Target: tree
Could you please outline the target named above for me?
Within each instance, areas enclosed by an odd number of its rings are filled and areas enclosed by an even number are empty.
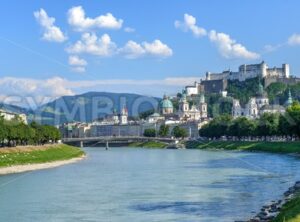
[[[164,137],[168,136],[169,132],[169,126],[167,125],[161,125],[158,133],[160,135],[158,136]]]
[[[269,99],[271,103],[275,102],[277,98],[283,102],[283,100],[286,100],[287,96],[284,92],[286,91],[287,87],[287,85],[283,83],[279,82],[274,82],[276,83],[271,83],[266,89],[266,90],[268,94]],[[281,97],[283,96],[284,98]]]
[[[4,146],[4,142],[6,138],[7,140],[8,132],[6,125],[4,123],[4,119],[1,115],[0,117],[0,141],[2,145],[3,146]]]
[[[186,135],[188,135],[186,130],[185,129],[178,126],[176,126],[173,128],[172,135],[176,138],[182,138],[182,139],[186,137],[188,136]]]
[[[207,124],[203,126],[202,127],[199,131],[199,135],[204,137],[213,138],[219,138],[222,136],[227,136],[229,127],[231,125],[232,121],[232,117],[229,115],[222,115],[215,118]]]
[[[290,120],[290,130],[291,134],[296,135],[299,137],[300,137],[300,103],[298,102],[294,102],[293,105],[287,108],[287,113],[286,111],[287,118],[291,119]]]
[[[144,132],[143,136],[144,135],[146,137],[156,137],[156,130],[154,129],[145,129]]]
[[[258,124],[257,133],[258,136],[270,136],[277,135],[279,134],[278,130],[279,122],[279,114],[268,113],[264,113],[258,120]]]
[[[245,117],[240,117],[236,119],[235,119],[229,127],[228,130],[228,134],[231,136],[235,136],[241,139],[242,137],[251,136],[253,135],[256,129],[256,127],[254,121],[250,120]]]
[[[149,116],[153,114],[155,111],[154,109],[151,109],[144,112],[142,112],[139,114],[139,118],[141,119],[145,119]]]
[[[292,135],[291,130],[291,126],[288,120],[288,115],[284,114],[281,114],[279,118],[278,132],[280,135],[287,136]]]

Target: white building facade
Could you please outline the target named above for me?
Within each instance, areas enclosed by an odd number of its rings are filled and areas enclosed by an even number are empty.
[[[28,123],[27,118],[28,117],[24,114],[20,114],[8,111],[1,109],[0,110],[0,117],[1,115],[4,119],[5,120],[9,121],[19,118],[22,122],[26,124]]]

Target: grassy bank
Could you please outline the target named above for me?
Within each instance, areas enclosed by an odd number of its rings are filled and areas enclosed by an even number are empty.
[[[296,197],[284,204],[279,214],[272,222],[300,222],[300,195],[299,193]]]
[[[84,155],[84,152],[78,148],[70,146],[63,144],[59,144],[55,145],[36,146],[28,147],[4,148],[0,148],[0,167],[5,167],[19,165],[42,163],[71,159],[77,157]]]
[[[211,141],[203,142],[193,141],[189,141],[185,143],[187,148],[203,149],[214,149],[235,150],[256,151],[270,152],[275,153],[300,153],[300,142],[264,142],[260,141],[256,142],[234,141]]]
[[[152,148],[166,148],[168,144],[166,143],[161,142],[157,141],[149,141],[147,142],[135,142],[128,145],[130,147],[137,147]]]

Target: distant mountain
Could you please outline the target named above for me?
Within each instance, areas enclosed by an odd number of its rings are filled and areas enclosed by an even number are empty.
[[[3,103],[0,103],[0,109],[16,113],[20,114],[23,113],[27,115],[33,114],[33,111],[25,108],[14,105],[7,104]]]
[[[138,114],[147,111],[151,109],[156,109],[159,101],[159,98],[144,96],[136,94],[120,93],[98,92],[89,92],[80,95],[70,96],[64,96],[57,99],[38,108],[34,111],[34,115],[30,115],[29,119],[38,121],[44,124],[58,125],[66,122],[77,121],[86,122],[90,122],[96,119],[101,118],[107,115],[112,114],[115,109],[118,114],[124,105],[127,107],[129,115],[134,117],[140,115]]]

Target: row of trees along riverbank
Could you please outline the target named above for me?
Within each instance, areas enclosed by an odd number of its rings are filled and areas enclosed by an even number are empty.
[[[10,121],[4,120],[4,118],[0,116],[0,146],[4,147],[7,146],[30,145],[42,145],[51,142],[56,143],[61,137],[59,130],[53,126],[36,124],[38,123],[33,122],[29,125],[23,123],[20,119],[16,118]]]
[[[148,137],[158,137],[156,136],[163,137],[168,137],[170,132],[170,127],[167,125],[161,125],[158,131],[155,129],[154,128],[146,129],[145,130],[143,134],[143,136]],[[175,126],[170,134],[176,138],[183,138],[187,137],[188,133],[187,132],[184,128],[177,126]]]
[[[256,119],[249,119],[245,117],[241,117],[234,119],[229,115],[223,115],[215,118],[210,122],[202,127],[199,131],[199,136],[213,139],[217,139],[224,136],[229,137],[240,140],[246,137],[249,138],[258,137],[264,139],[271,137],[280,137],[286,139],[296,138],[300,139],[300,106],[299,102],[294,102],[292,106],[288,107],[285,114],[273,113],[264,113],[260,118]]]

